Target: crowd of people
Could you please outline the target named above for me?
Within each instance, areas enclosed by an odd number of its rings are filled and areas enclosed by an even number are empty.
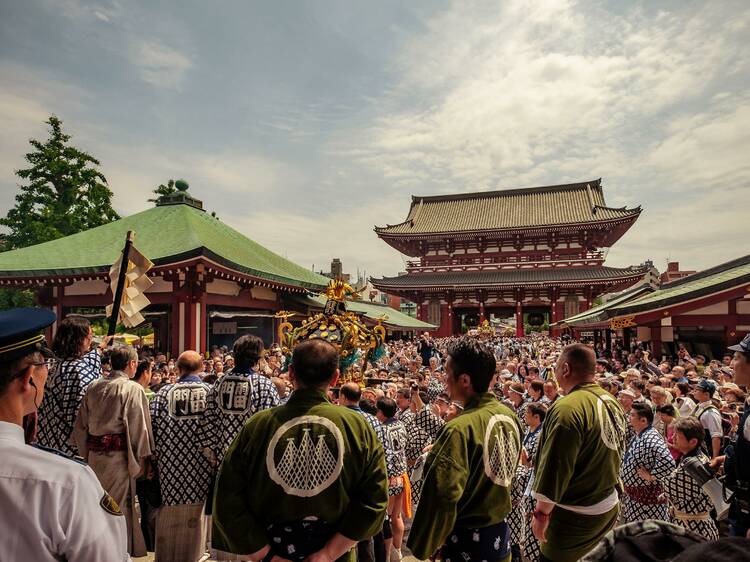
[[[405,544],[420,559],[438,556],[443,560],[578,560],[596,547],[603,535],[615,526],[656,520],[712,541],[724,534],[747,535],[749,517],[735,501],[726,522],[705,484],[724,474],[732,487],[739,485],[730,452],[750,436],[745,410],[747,382],[735,378],[750,362],[750,347],[715,359],[693,357],[682,347],[675,358],[653,357],[638,344],[609,350],[537,334],[526,338],[421,338],[388,342],[386,352],[375,365],[355,363],[341,374],[331,344],[302,345],[288,358],[277,345],[267,349],[256,336],[241,336],[231,349],[215,348],[204,355],[188,350],[174,360],[154,351],[92,344],[92,329],[84,318],[70,317],[59,322],[52,349],[59,360],[48,374],[45,399],[26,425],[26,441],[82,457],[112,500],[109,510],[125,516],[128,554],[139,557],[154,549],[159,561],[194,561],[212,556],[223,560],[317,560],[400,560]],[[287,522],[283,513],[311,510],[317,515]],[[271,481],[284,491],[283,502]]]

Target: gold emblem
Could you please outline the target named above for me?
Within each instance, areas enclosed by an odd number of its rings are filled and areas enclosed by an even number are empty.
[[[108,513],[112,515],[119,516],[123,516],[123,513],[120,508],[118,504],[112,496],[105,492],[100,501],[100,506]]]

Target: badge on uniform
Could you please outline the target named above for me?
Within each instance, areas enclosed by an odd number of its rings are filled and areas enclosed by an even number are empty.
[[[105,492],[103,496],[100,501],[100,506],[108,513],[112,515],[119,516],[123,516],[123,513],[120,508],[118,504],[112,496]]]

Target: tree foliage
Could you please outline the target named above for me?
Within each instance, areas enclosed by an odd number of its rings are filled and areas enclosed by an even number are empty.
[[[169,179],[166,185],[165,184],[161,184],[152,191],[156,197],[148,199],[148,202],[152,202],[154,203],[158,202],[159,198],[163,196],[171,195],[178,192],[178,190],[175,186],[175,180]]]
[[[59,238],[98,226],[119,218],[111,205],[112,192],[108,189],[106,178],[98,169],[100,162],[90,155],[68,144],[71,137],[62,131],[62,120],[52,115],[46,123],[50,126],[49,136],[46,142],[34,139],[29,140],[34,150],[24,156],[30,167],[16,171],[16,175],[23,180],[16,198],[16,204],[0,222],[8,231],[0,234],[0,252],[33,245]],[[26,290],[0,289],[0,310],[34,305],[34,293]]]
[[[24,156],[30,167],[16,171],[16,175],[23,180],[16,198],[16,204],[0,222],[9,231],[0,235],[3,247],[10,250],[40,243],[66,236],[108,223],[119,218],[111,204],[112,193],[103,174],[99,170],[100,162],[91,155],[68,144],[71,137],[63,132],[61,120],[53,115],[46,122],[49,126],[49,138],[44,142],[34,139],[29,140],[34,150]]]

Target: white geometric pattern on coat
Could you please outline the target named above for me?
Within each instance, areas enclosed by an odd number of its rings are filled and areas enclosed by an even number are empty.
[[[683,464],[685,456],[664,483],[664,492],[673,508],[690,515],[709,513],[714,506],[710,498],[694,478],[685,471]],[[672,522],[698,534],[710,541],[719,539],[718,529],[712,518],[709,516],[701,519],[682,519],[676,518]],[[703,464],[708,463],[709,459],[700,452],[697,457]]]
[[[45,397],[39,408],[39,420],[38,441],[40,445],[57,449],[69,455],[77,455],[77,450],[69,444],[69,440],[77,414],[88,386],[95,380],[102,376],[101,356],[95,349],[77,359],[69,359],[59,363],[55,371],[48,376],[46,387]]]
[[[180,505],[202,503],[207,497],[211,479],[211,467],[195,442],[195,437],[200,428],[204,411],[206,407],[205,399],[210,387],[205,383],[196,381],[167,384],[158,392],[150,404],[150,408],[155,446],[155,458],[159,473],[162,497],[164,505]],[[203,396],[203,401],[199,400]]]
[[[328,419],[317,416],[308,415],[298,417],[288,421],[278,428],[270,442],[266,454],[266,466],[271,479],[284,489],[286,494],[303,497],[314,497],[329,487],[340,475],[343,466],[344,444],[343,436],[337,426]],[[292,431],[298,426],[302,426],[302,438],[296,443],[299,433]],[[283,451],[277,463],[276,456],[282,446]],[[328,443],[335,443],[335,451],[331,451]],[[328,435],[334,438],[325,442]],[[282,437],[286,445],[280,444]],[[316,431],[313,437],[313,425]]]
[[[222,460],[227,450],[248,419],[256,412],[278,406],[280,401],[275,385],[266,377],[253,372],[245,374],[234,371],[230,374],[224,375],[209,389],[206,408],[197,437],[201,448],[211,448],[218,460]],[[248,399],[238,398],[244,395],[244,388],[249,389]],[[228,385],[231,381],[232,387],[230,394]]]
[[[519,430],[516,424],[510,416],[503,414],[496,414],[490,418],[485,432],[483,452],[484,466],[486,475],[497,485],[508,487],[514,476],[520,453],[520,439]]]
[[[597,414],[599,418],[601,439],[607,448],[617,451],[623,451],[624,447],[624,438],[627,426],[627,422],[619,412],[616,399],[610,394],[599,395],[597,401]],[[612,402],[612,406],[606,402]]]

